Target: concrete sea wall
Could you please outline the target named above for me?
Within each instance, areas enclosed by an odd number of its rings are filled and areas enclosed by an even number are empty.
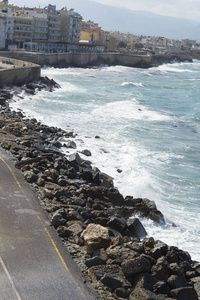
[[[165,63],[169,63],[175,60],[179,62],[187,60],[192,61],[191,56],[176,54],[141,55],[130,53],[81,53],[38,53],[22,51],[13,51],[9,52],[1,52],[0,63],[0,87],[7,85],[19,85],[37,80],[40,78],[40,67],[44,65],[63,68],[72,66],[75,67],[88,67],[104,65],[119,65],[133,67],[147,68]]]
[[[25,83],[31,82],[35,80],[38,80],[40,76],[41,70],[40,66],[29,62],[25,62],[20,60],[12,59],[11,58],[5,59],[5,57],[0,57],[0,87],[14,85],[21,85]]]
[[[46,53],[42,53],[19,51],[14,51],[12,52],[1,52],[1,55],[30,62],[37,64],[41,66],[66,67],[72,66],[77,67],[86,67],[104,65],[119,65],[132,67],[136,67],[147,68],[153,65],[159,65],[165,63],[169,63],[175,60],[179,61],[179,62],[187,60],[192,61],[191,57],[187,55],[177,54],[167,54],[145,55],[140,55],[132,53],[120,53],[116,52],[112,53],[51,53],[53,54]]]
[[[57,67],[68,67],[70,66],[79,67],[98,66],[102,64],[113,65],[120,65],[134,67],[149,67],[151,60],[151,56],[141,55],[128,54],[114,53],[51,53],[53,54],[45,53],[35,53],[14,51],[12,52],[1,52],[1,55],[4,56],[22,60],[31,62],[43,66],[45,65]]]

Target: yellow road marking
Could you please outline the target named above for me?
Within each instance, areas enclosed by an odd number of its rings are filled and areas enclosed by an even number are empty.
[[[35,212],[35,214],[37,218],[40,222],[42,225],[54,248],[62,263],[65,268],[69,274],[73,282],[76,286],[80,292],[83,297],[83,298],[87,300],[83,292],[79,286],[77,282],[72,274],[69,269],[61,254],[56,245],[48,230],[41,219],[39,215]],[[19,182],[11,168],[1,156],[0,157],[1,161],[5,164],[11,173],[14,179],[21,191],[23,195],[24,195],[30,206],[32,206],[29,198],[27,198],[22,187]],[[2,260],[0,256],[0,263],[2,264],[3,260]],[[12,278],[10,276],[10,278],[12,282]],[[4,267],[6,268],[5,264],[4,266],[2,265]],[[18,298],[19,300],[22,298]],[[18,294],[17,290],[16,291]]]

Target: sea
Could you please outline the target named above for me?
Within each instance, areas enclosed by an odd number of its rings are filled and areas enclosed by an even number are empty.
[[[150,220],[140,219],[149,235],[168,244],[189,252],[193,260],[200,261],[200,60],[191,62],[166,64],[146,69],[117,66],[103,66],[96,68],[67,68],[59,69],[46,67],[42,69],[42,76],[47,76],[54,79],[62,87],[52,92],[42,91],[33,96],[22,95],[22,99],[16,98],[11,105],[14,110],[23,110],[27,117],[34,118],[48,125],[60,127],[66,130],[73,130],[77,135],[75,139],[77,150],[63,150],[68,155],[75,151],[90,150],[93,155],[89,158],[94,166],[113,177],[115,185],[124,196],[130,195],[136,198],[140,197],[154,200],[158,208],[165,216],[166,224],[162,225],[157,224]]]

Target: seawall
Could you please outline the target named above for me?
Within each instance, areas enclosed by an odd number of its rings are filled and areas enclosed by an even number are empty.
[[[181,61],[187,60],[192,61],[191,56],[185,56],[177,54],[174,55],[170,54],[146,55],[142,55],[131,53],[120,53],[116,52],[110,53],[51,53],[53,54],[46,53],[42,53],[19,51],[14,51],[12,52],[1,52],[1,56],[9,57],[22,60],[43,66],[62,67],[71,67],[69,66],[78,67],[86,67],[104,65],[119,65],[133,67],[149,68],[153,65],[159,65],[165,63],[169,63],[174,60]]]
[[[27,62],[20,60],[10,58],[0,57],[0,87],[14,85],[22,85],[22,84],[31,82],[39,79],[41,71],[41,67],[31,62]]]

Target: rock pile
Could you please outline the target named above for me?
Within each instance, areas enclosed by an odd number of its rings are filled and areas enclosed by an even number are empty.
[[[165,223],[164,216],[156,207],[155,202],[147,199],[135,199],[131,196],[123,197],[114,185],[111,177],[93,166],[88,159],[92,154],[88,149],[79,154],[76,150],[76,144],[72,139],[77,135],[72,131],[67,132],[59,128],[49,127],[33,119],[26,119],[21,112],[11,112],[7,100],[12,98],[12,93],[6,90],[1,90],[0,97],[0,135],[1,147],[9,151],[16,159],[15,166],[23,172],[25,178],[36,190],[40,203],[48,213],[52,224],[56,229],[64,244],[81,269],[84,275],[98,291],[102,299],[159,300],[166,299],[197,300],[200,295],[200,264],[193,261],[188,253],[147,236],[147,232],[141,223],[138,217],[147,218],[161,224]],[[46,78],[37,83],[29,84],[21,88],[31,94],[43,88],[52,91],[56,83]],[[67,156],[62,153],[62,147],[74,149],[74,153]],[[63,138],[68,141],[63,143]]]

